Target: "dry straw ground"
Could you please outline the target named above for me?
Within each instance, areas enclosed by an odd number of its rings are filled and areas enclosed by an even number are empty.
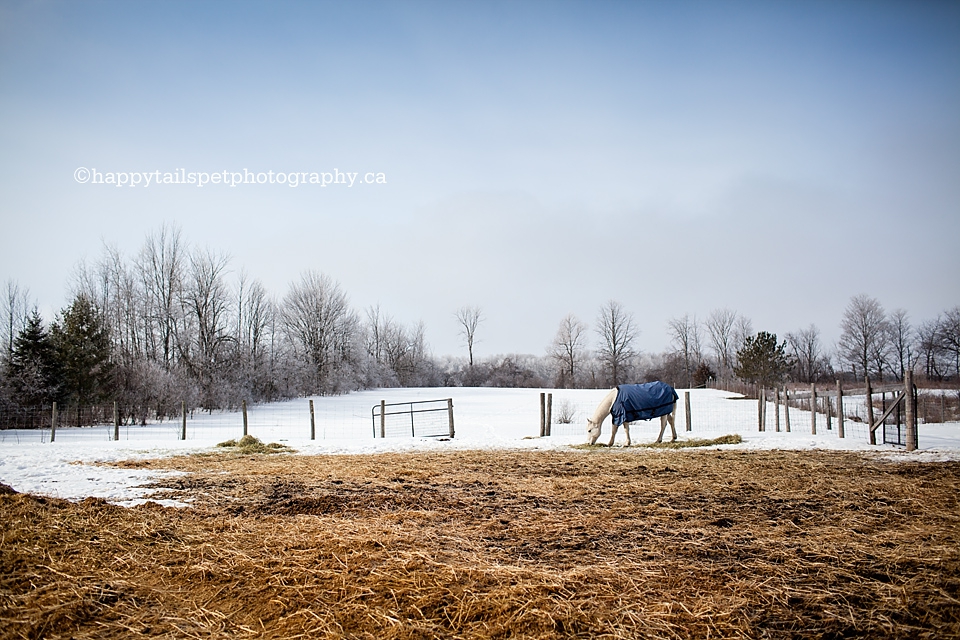
[[[892,462],[868,455],[821,452],[670,451],[635,448],[556,451],[415,453],[351,456],[240,455],[228,453],[137,463],[141,466],[182,469],[188,474],[163,481],[166,496],[192,500],[193,508],[122,508],[91,499],[78,503],[13,494],[0,496],[0,635],[5,638],[236,637],[470,638],[807,637],[960,637],[960,463]]]

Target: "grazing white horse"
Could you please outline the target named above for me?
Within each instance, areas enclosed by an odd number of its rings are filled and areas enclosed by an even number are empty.
[[[601,433],[601,426],[605,418],[611,414],[611,410],[618,397],[619,389],[614,387],[601,401],[592,417],[587,419],[588,444],[595,444]],[[677,434],[675,428],[675,416],[676,404],[675,401],[669,413],[660,417],[661,428],[656,443],[661,442],[667,424],[669,424],[672,432],[672,441],[677,441]],[[630,428],[631,422],[624,421],[623,425],[626,436],[626,446],[631,446]],[[612,421],[612,431],[609,446],[613,446],[618,429],[616,422]]]

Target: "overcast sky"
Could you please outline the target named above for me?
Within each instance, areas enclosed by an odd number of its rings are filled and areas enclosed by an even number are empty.
[[[278,298],[305,269],[319,270],[339,281],[358,311],[377,303],[400,322],[424,321],[434,354],[463,353],[453,313],[464,304],[483,308],[476,354],[543,353],[564,314],[573,313],[593,327],[599,306],[613,298],[634,314],[644,352],[668,347],[667,319],[727,306],[753,319],[754,327],[782,334],[816,323],[830,345],[849,297],[864,292],[920,321],[960,303],[960,3],[906,2],[524,2],[485,3],[19,2],[0,0],[0,278],[28,287],[48,319],[67,303],[69,278],[79,260],[96,260],[105,241],[132,258],[147,235],[165,222],[179,225],[190,244],[227,252],[233,269],[261,279]],[[116,186],[77,181],[92,172],[286,174],[357,173],[354,185],[207,184]]]

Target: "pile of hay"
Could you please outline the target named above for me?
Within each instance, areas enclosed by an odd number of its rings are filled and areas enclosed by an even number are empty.
[[[232,439],[224,442],[218,443],[217,447],[230,449],[235,453],[242,455],[247,455],[259,453],[265,454],[269,454],[285,452],[294,452],[291,448],[285,445],[274,443],[265,444],[257,438],[249,434],[244,436],[238,441]]]
[[[189,474],[162,480],[163,497],[191,499],[196,508],[176,510],[150,504],[128,510],[91,499],[79,503],[15,494],[0,494],[0,634],[4,637],[354,637],[358,638],[775,637],[955,637],[960,635],[960,463],[896,463],[850,453],[811,452],[663,451],[638,448],[547,452],[458,452],[336,456],[179,458],[156,461]]]

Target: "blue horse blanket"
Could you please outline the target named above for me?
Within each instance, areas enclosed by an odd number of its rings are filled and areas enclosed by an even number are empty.
[[[626,422],[631,422],[639,420],[648,420],[670,414],[673,410],[678,397],[675,389],[668,384],[658,381],[643,384],[619,385],[616,399],[613,404],[611,410],[613,424],[619,426]]]

